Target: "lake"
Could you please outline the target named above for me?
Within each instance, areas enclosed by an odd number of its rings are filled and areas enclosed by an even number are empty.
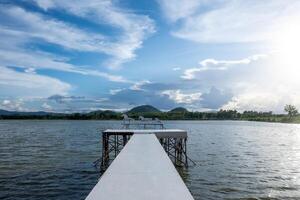
[[[188,130],[188,155],[196,162],[196,166],[192,166],[187,169],[179,169],[181,175],[196,200],[201,199],[300,199],[300,125],[236,121],[165,121],[166,127],[184,129]],[[99,171],[93,166],[93,162],[101,156],[101,130],[120,127],[120,121],[51,121],[17,120],[15,121],[0,121],[0,200],[19,200],[23,199],[30,200],[67,200],[84,199],[99,179]]]

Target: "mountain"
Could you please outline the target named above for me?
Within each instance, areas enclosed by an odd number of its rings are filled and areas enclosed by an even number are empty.
[[[0,108],[0,115],[12,115],[16,113],[14,112],[5,110],[1,110]]]
[[[150,105],[141,105],[143,106],[138,106],[133,108],[126,113],[148,113],[161,112],[160,110]]]
[[[168,112],[177,113],[184,113],[189,111],[185,108],[183,107],[177,107],[173,109]]]
[[[40,111],[36,112],[25,112],[13,111],[1,110],[0,108],[0,115],[5,116],[12,116],[17,115],[22,116],[20,115],[25,116],[41,116],[50,115],[59,114],[57,113],[52,113]]]

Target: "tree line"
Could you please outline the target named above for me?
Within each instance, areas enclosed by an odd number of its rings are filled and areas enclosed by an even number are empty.
[[[239,112],[235,110],[220,110],[216,112],[200,112],[196,111],[192,112],[188,111],[176,112],[147,112],[143,113],[135,112],[128,112],[127,115],[132,118],[137,119],[140,115],[149,118],[158,118],[162,120],[239,120],[256,121],[279,122],[291,122],[300,123],[300,117],[297,110],[295,106],[291,105],[287,105],[283,108],[288,114],[275,114],[270,111],[268,112],[249,111]],[[111,111],[107,110],[108,111],[96,111],[88,113],[82,113],[62,114],[48,113],[44,115],[0,115],[0,119],[33,119],[56,120],[121,120],[123,113]]]

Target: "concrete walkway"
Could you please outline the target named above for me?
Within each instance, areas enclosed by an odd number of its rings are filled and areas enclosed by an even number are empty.
[[[106,171],[86,199],[87,200],[193,200],[193,198],[180,176],[155,135],[156,134],[134,134],[132,137]]]

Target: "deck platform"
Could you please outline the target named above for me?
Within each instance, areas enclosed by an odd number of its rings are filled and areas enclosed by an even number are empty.
[[[102,132],[102,150],[101,167],[101,171],[104,172],[108,168],[111,163],[117,156],[122,149],[133,135],[148,134],[152,134],[156,136],[166,152],[172,161],[176,166],[183,166],[188,167],[187,144],[187,131],[179,129],[108,129]],[[143,145],[139,148],[143,151]]]
[[[193,200],[193,198],[177,171],[155,134],[151,133],[140,133],[134,132],[130,139],[123,149],[113,161],[103,175],[86,199],[87,200],[138,200]]]
[[[153,134],[153,133],[159,138],[187,138],[187,131],[179,129],[108,129],[103,132],[103,133],[110,134],[110,135],[117,134],[119,134],[118,135],[123,133],[124,134]]]

